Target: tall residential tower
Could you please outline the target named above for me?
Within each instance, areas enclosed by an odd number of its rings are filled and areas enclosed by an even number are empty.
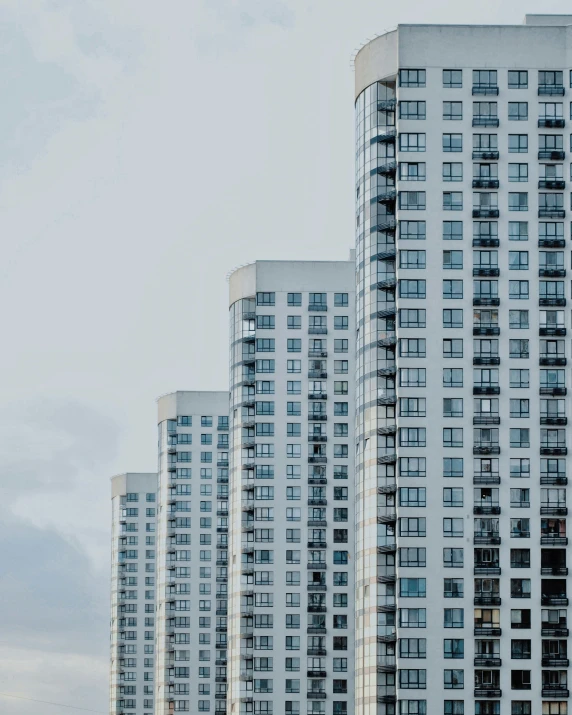
[[[175,713],[211,713],[221,715],[226,712],[227,617],[228,512],[228,473],[229,467],[228,426],[228,393],[180,391],[161,397],[158,402],[159,453],[158,477],[157,556],[156,715]]]
[[[235,271],[230,278],[230,431],[231,454],[229,616],[229,713],[262,715],[345,715],[353,709],[353,632],[354,557],[353,471],[355,291],[354,260],[343,262],[285,262],[259,261]]]
[[[110,715],[153,715],[154,708],[155,584],[156,547],[155,540],[157,473],[127,473],[112,477],[112,554],[111,593],[110,711]]]
[[[356,715],[531,715],[566,715],[568,706],[567,480],[570,326],[570,196],[572,16],[528,16],[523,26],[403,25],[367,44],[356,57],[357,390],[356,559]]]

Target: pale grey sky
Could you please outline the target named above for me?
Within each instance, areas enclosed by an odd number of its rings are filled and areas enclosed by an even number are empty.
[[[0,0],[0,91],[0,223],[1,229],[0,298],[2,323],[0,435],[0,692],[107,711],[109,476],[122,471],[152,471],[156,462],[155,397],[176,389],[225,389],[227,385],[227,272],[239,264],[257,259],[345,258],[353,240],[353,77],[349,57],[366,39],[401,22],[520,23],[525,12],[567,12],[566,0],[534,2],[483,0],[402,0],[397,5],[375,0]],[[60,714],[62,708],[0,697],[0,711],[5,715]]]

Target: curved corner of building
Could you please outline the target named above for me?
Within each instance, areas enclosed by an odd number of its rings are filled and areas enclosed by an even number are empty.
[[[364,89],[376,82],[396,75],[398,64],[398,28],[382,35],[367,43],[358,53],[355,58],[355,98],[357,99]]]
[[[245,298],[254,296],[256,291],[256,270],[257,264],[256,262],[234,269],[229,278],[229,308],[238,300]]]
[[[158,424],[159,424],[166,419],[176,419],[177,413],[177,409],[178,397],[180,393],[178,390],[177,391],[160,396],[157,400]]]

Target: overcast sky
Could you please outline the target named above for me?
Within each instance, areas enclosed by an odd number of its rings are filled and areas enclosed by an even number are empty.
[[[2,311],[0,438],[0,692],[104,711],[108,708],[109,530],[109,477],[123,471],[153,471],[156,463],[156,396],[178,389],[227,389],[227,272],[254,259],[345,259],[353,242],[353,75],[349,58],[365,40],[401,22],[520,23],[525,12],[567,12],[569,2],[403,0],[396,4],[375,0],[0,0],[1,63],[0,160],[0,303]],[[53,715],[63,709],[0,696],[0,711],[8,715]]]

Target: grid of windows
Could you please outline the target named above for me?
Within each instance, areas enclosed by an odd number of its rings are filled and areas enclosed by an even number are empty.
[[[353,264],[346,263],[347,286],[340,282],[337,292],[297,291],[296,264],[284,264],[284,282],[292,270],[285,292],[276,290],[273,303],[246,297],[231,305],[231,328],[238,347],[232,348],[231,401],[232,480],[240,486],[235,492],[232,518],[240,557],[231,568],[240,586],[231,596],[231,611],[239,608],[241,617],[228,625],[237,642],[229,657],[229,677],[241,681],[236,706],[243,713],[246,699],[251,698],[254,713],[273,697],[297,698],[286,702],[289,713],[309,708],[331,698],[334,712],[345,713],[353,706],[353,693],[346,679],[353,646],[353,355],[351,347],[354,321]],[[288,359],[257,354],[262,340],[272,340],[277,352],[282,344],[287,345]],[[401,105],[400,112],[412,120],[424,117],[423,102],[414,105]],[[403,253],[404,266],[425,266],[422,252]],[[423,205],[419,192],[408,192],[399,199],[409,206]],[[402,168],[407,177],[421,176],[423,170],[412,166]],[[423,352],[423,344],[409,344],[403,350]],[[269,381],[261,384],[257,372],[271,372]],[[312,265],[313,279],[318,285],[324,279]],[[242,318],[245,314],[257,316],[248,323]],[[258,276],[264,276],[264,264],[260,264]],[[297,329],[299,337],[285,337]]]
[[[372,512],[358,501],[358,537],[370,544],[376,537],[377,559],[358,555],[358,570],[377,595],[376,641],[384,663],[395,664],[395,677],[388,667],[374,669],[365,644],[358,654],[358,678],[378,693],[378,713],[426,712],[426,703],[405,690],[431,688],[435,694],[442,690],[443,713],[464,713],[469,696],[478,715],[500,715],[508,686],[511,713],[567,711],[567,658],[550,660],[545,654],[567,636],[566,544],[567,374],[570,323],[569,298],[570,182],[569,83],[563,70],[494,69],[494,58],[504,52],[491,49],[486,68],[445,69],[426,67],[423,84],[404,84],[400,76],[366,87],[356,102],[358,149],[357,225],[358,313],[365,325],[358,334],[358,354],[366,356],[357,383],[365,385],[358,397],[358,490],[377,495],[375,527]],[[435,604],[442,593],[444,633],[447,637],[432,663],[399,663],[392,654],[408,657],[409,645],[428,621],[424,602],[410,603],[412,593]],[[423,201],[408,201],[413,189],[407,171],[392,171],[391,160],[410,162],[412,152],[423,152]],[[423,101],[424,118],[418,115],[415,125],[392,109],[395,96],[412,107]],[[391,187],[398,199],[367,205],[373,175],[380,197]],[[522,599],[541,599],[545,607],[540,625]],[[501,690],[501,642],[508,639],[511,657],[502,661],[509,672]],[[474,637],[475,653],[464,653],[468,627]],[[371,602],[365,593],[355,606],[370,614]],[[542,657],[541,673],[521,661]],[[382,137],[373,156],[367,146],[376,136]],[[366,712],[368,703],[358,697],[355,711]],[[533,702],[514,690],[535,690]],[[451,689],[463,690],[455,700],[444,691]],[[501,587],[505,578],[510,585],[510,599]],[[442,589],[434,582],[447,572]],[[390,617],[388,603],[395,607],[396,618]],[[415,590],[422,579],[426,591]],[[444,660],[459,660],[454,668]]]

